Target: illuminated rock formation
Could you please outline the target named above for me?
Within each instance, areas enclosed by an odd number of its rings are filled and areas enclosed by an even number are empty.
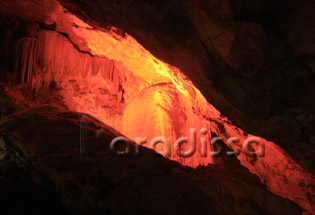
[[[240,73],[250,80],[260,69],[270,66],[280,58],[265,59],[263,50],[269,53],[271,44],[278,40],[263,31],[257,24],[243,23],[239,29],[239,23],[226,23],[210,17],[195,5],[184,5],[189,19],[196,29],[191,38],[177,43],[165,36],[158,34],[155,39],[149,32],[139,33],[138,29],[130,31],[140,37],[141,41],[151,48],[156,48],[156,53],[162,53],[160,58],[154,55],[124,30],[131,30],[127,27],[122,30],[113,25],[104,26],[81,12],[76,13],[86,18],[85,22],[69,12],[57,2],[46,0],[42,4],[38,1],[26,1],[26,5],[19,1],[0,3],[0,10],[9,17],[24,9],[20,16],[34,27],[29,32],[20,27],[21,38],[14,42],[16,49],[15,53],[14,72],[10,74],[14,83],[5,85],[7,93],[22,106],[22,100],[28,106],[37,106],[45,104],[61,107],[70,111],[89,114],[136,142],[136,137],[147,138],[146,147],[150,147],[150,142],[156,137],[164,137],[170,145],[170,159],[193,168],[210,164],[224,164],[237,161],[233,158],[215,158],[210,156],[219,148],[210,141],[216,137],[220,137],[227,150],[239,149],[240,153],[237,157],[240,163],[252,173],[256,174],[271,192],[297,203],[309,213],[314,213],[313,205],[315,200],[314,176],[293,159],[286,151],[275,143],[263,138],[272,137],[276,126],[278,131],[283,131],[279,124],[270,124],[270,128],[266,128],[264,117],[257,117],[250,121],[251,117],[242,113],[247,103],[241,103],[248,95],[240,86],[246,80],[235,78],[233,71],[225,70],[228,66]],[[243,147],[245,139],[255,136],[232,124],[237,122],[247,128],[254,124],[249,130],[258,129],[255,134],[266,134],[260,140],[265,146],[265,157],[249,157]],[[195,153],[186,159],[179,153],[189,151],[191,142],[191,129],[196,129],[196,140]],[[185,136],[189,141],[176,147],[175,141]],[[212,105],[217,104],[224,113],[232,117],[233,123]],[[238,49],[246,38],[252,39],[244,49]],[[162,153],[166,145],[158,144],[156,150]],[[202,45],[194,43],[196,33],[202,41]],[[231,11],[227,10],[223,19],[230,19]],[[207,32],[203,31],[200,20],[205,21]],[[229,143],[231,137],[238,138],[239,142]],[[217,63],[220,71],[214,71],[212,66]],[[206,46],[207,54],[198,48]],[[216,80],[223,85],[214,87]],[[39,11],[34,17],[30,11]],[[258,150],[258,145],[252,144],[253,149]],[[251,96],[250,101],[255,102],[255,96]],[[252,87],[255,91],[260,92],[258,87]],[[167,44],[173,52],[171,57]],[[259,122],[263,122],[259,131]],[[306,161],[306,166],[313,166]],[[157,40],[166,42],[158,44]],[[215,61],[219,58],[225,62]],[[192,48],[188,53],[187,46]],[[67,6],[67,1],[61,1]]]

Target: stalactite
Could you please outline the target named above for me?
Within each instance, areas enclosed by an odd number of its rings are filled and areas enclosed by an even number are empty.
[[[38,57],[38,48],[39,43],[38,39],[34,38],[24,37],[16,42],[15,47],[15,78],[18,83],[30,85],[31,84],[33,75],[35,70]]]
[[[121,81],[120,72],[115,65],[115,62],[104,57],[92,56],[88,54],[80,52],[73,47],[69,40],[62,35],[52,31],[41,31],[39,37],[40,44],[39,51],[40,49],[41,73],[38,77],[43,75],[46,83],[51,79],[51,75],[52,73],[57,82],[64,83],[69,77],[69,80],[74,79],[78,81],[79,80],[78,76],[82,76],[83,78],[99,76],[99,78],[103,79],[105,83],[103,87],[107,87],[113,95],[118,95],[124,88],[119,88]]]

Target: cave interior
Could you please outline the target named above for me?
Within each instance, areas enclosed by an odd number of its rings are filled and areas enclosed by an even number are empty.
[[[1,0],[0,6],[0,204],[3,214],[31,213],[36,214],[290,214],[315,215],[315,26],[314,1],[284,0],[118,0]]]

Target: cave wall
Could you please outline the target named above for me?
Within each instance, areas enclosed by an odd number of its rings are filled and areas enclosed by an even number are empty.
[[[103,56],[97,56],[82,50],[78,46],[78,40],[72,41],[69,32],[73,29],[68,27],[73,20],[65,18],[62,22],[45,23],[23,20],[20,16],[18,28],[20,33],[15,35],[16,39],[5,45],[15,47],[14,52],[10,57],[14,66],[13,71],[8,73],[7,81],[11,92],[11,96],[22,99],[24,105],[33,107],[47,104],[73,111],[92,115],[108,125],[114,128],[133,140],[139,136],[148,138],[147,148],[153,138],[161,136],[167,138],[172,148],[171,158],[189,166],[196,167],[201,164],[206,165],[213,162],[210,156],[211,147],[207,147],[207,155],[201,158],[198,141],[195,156],[183,160],[177,153],[173,143],[180,137],[190,136],[190,128],[195,128],[198,133],[201,128],[210,129],[207,120],[193,112],[192,107],[202,105],[207,109],[207,105],[203,99],[201,104],[195,104],[191,97],[187,97],[181,94],[171,80],[155,72],[155,67],[148,61],[134,60],[129,60],[128,57],[138,52],[132,52],[128,55],[124,54],[122,60],[127,59],[127,61],[111,60]],[[152,71],[142,69],[145,64],[151,64],[148,68]],[[13,16],[7,15],[6,20],[14,20]],[[58,31],[62,25],[66,26],[63,32]],[[206,136],[207,140],[211,140],[211,135],[207,132]],[[197,100],[194,89],[189,89]],[[214,114],[218,115],[214,108],[209,113],[214,110]],[[11,25],[10,30],[17,26]],[[188,144],[181,146],[189,148]],[[127,51],[125,46],[120,47]],[[128,66],[134,69],[129,71]],[[134,62],[139,63],[138,67]],[[120,53],[125,53],[121,49]]]
[[[172,150],[171,159],[194,168],[200,165],[206,166],[210,163],[222,164],[228,166],[234,163],[239,165],[239,161],[234,157],[224,157],[214,158],[209,155],[214,150],[210,142],[213,137],[221,137],[225,144],[229,137],[240,137],[240,145],[246,138],[251,136],[234,125],[211,105],[200,98],[197,92],[191,97],[181,93],[171,81],[165,82],[158,82],[150,87],[141,79],[118,63],[103,57],[93,56],[78,49],[65,34],[50,30],[38,28],[37,35],[39,54],[32,81],[18,86],[23,91],[31,87],[32,98],[35,102],[34,106],[43,104],[58,105],[71,111],[87,113],[94,116],[132,139],[140,135],[147,138],[149,143],[153,137],[162,136],[170,139]],[[238,157],[240,163],[256,174],[274,193],[297,202],[304,208],[310,210],[313,200],[312,184],[314,180],[312,176],[295,163],[285,151],[273,143],[265,140],[266,147],[266,158],[250,158],[243,154]],[[197,142],[196,153],[191,157],[185,159],[179,156],[174,148],[173,142],[178,138],[184,136],[190,137],[189,128],[197,128]],[[207,157],[201,157],[201,146],[199,141],[202,136],[207,139]],[[126,99],[117,96],[118,92],[123,89],[126,91]],[[199,132],[201,128],[206,128],[207,134],[203,136]],[[17,74],[13,73],[13,80],[20,84]],[[188,149],[188,144],[183,144],[183,150]],[[114,71],[118,77],[114,79]],[[34,56],[28,50],[29,56]],[[157,151],[164,147],[157,147]],[[118,82],[122,88],[117,87]],[[304,194],[309,193],[310,198]],[[119,66],[120,71],[114,66]],[[26,51],[21,48],[21,52]]]
[[[312,1],[269,1],[186,1],[132,1],[91,1],[60,0],[61,4],[93,26],[100,29],[105,29],[112,25],[122,29],[134,37],[147,49],[160,59],[181,69],[183,73],[187,75],[209,101],[234,123],[245,130],[257,135],[262,136],[274,141],[289,152],[303,167],[314,173],[314,111],[314,21],[314,17]]]
[[[259,181],[258,177],[252,174],[244,167],[237,165],[232,168],[221,165],[212,165],[195,169],[185,167],[176,162],[171,161],[161,156],[157,156],[153,150],[142,148],[143,157],[139,158],[131,157],[117,157],[108,148],[109,141],[121,134],[94,118],[90,117],[88,125],[88,139],[92,153],[84,156],[80,156],[78,145],[80,137],[80,122],[82,114],[62,110],[49,106],[30,108],[7,117],[0,127],[0,155],[4,155],[1,150],[6,150],[4,159],[0,159],[0,187],[4,192],[0,193],[2,211],[9,214],[18,212],[72,214],[90,213],[97,214],[155,214],[190,214],[194,213],[229,214],[302,214],[302,208],[296,204],[273,194]],[[105,128],[102,137],[98,140],[95,134],[101,126]]]
[[[7,81],[11,82],[15,85],[20,85],[21,89],[27,91],[36,104],[50,104],[64,107],[71,110],[79,112],[85,112],[95,108],[99,108],[99,112],[98,117],[113,127],[119,126],[114,124],[114,118],[122,114],[123,101],[128,102],[137,90],[137,87],[141,87],[142,83],[136,80],[132,73],[125,70],[121,73],[117,68],[114,61],[101,57],[94,57],[87,53],[81,52],[71,42],[68,37],[56,31],[41,28],[37,23],[19,21],[21,22],[20,32],[24,32],[20,36],[16,34],[17,40],[4,45],[7,47],[14,47],[12,54],[7,55],[11,63],[3,64],[2,68],[15,66],[7,75]],[[30,26],[34,29],[32,34],[24,30],[26,26]],[[124,90],[121,85],[124,85]]]
[[[104,108],[106,117],[102,119],[103,112],[97,117],[117,129],[121,128],[120,120],[126,118],[124,129],[134,125],[131,121],[137,121],[130,133],[135,134],[146,119],[151,120],[147,125],[153,125],[156,119],[163,128],[161,133],[148,133],[148,137],[168,131],[171,136],[188,133],[183,128],[197,127],[199,129],[205,125],[212,133],[207,138],[222,136],[225,142],[232,136],[240,136],[242,142],[248,135],[244,130],[275,141],[286,150],[266,140],[268,158],[261,160],[254,159],[243,156],[239,158],[242,164],[259,176],[272,192],[297,202],[310,211],[314,201],[312,187],[314,180],[313,176],[296,164],[286,151],[307,170],[313,171],[312,122],[313,118],[312,105],[312,92],[313,74],[311,70],[311,56],[304,57],[300,54],[311,55],[311,48],[304,52],[302,46],[296,51],[290,41],[285,39],[281,32],[275,31],[277,24],[271,28],[267,27],[265,21],[236,16],[229,1],[192,4],[170,1],[163,4],[148,1],[144,5],[138,1],[120,2],[80,2],[61,1],[65,7],[89,23],[83,23],[55,3],[46,0],[42,5],[54,5],[51,10],[40,12],[35,17],[27,13],[40,5],[37,1],[33,1],[34,6],[30,6],[23,18],[41,26],[35,36],[29,33],[19,36],[14,34],[17,39],[13,44],[23,37],[34,37],[40,48],[39,55],[23,55],[34,53],[28,47],[32,47],[30,42],[26,39],[26,49],[20,47],[21,53],[14,53],[22,59],[37,59],[39,67],[17,70],[12,77],[32,89],[30,93],[34,93],[34,97],[43,99],[38,103],[62,104],[66,108],[78,112],[85,112],[94,107]],[[206,103],[194,104],[198,99],[186,101],[175,89],[171,82],[165,83],[167,79],[147,73],[140,77],[135,77],[138,71],[130,71],[124,65],[102,57],[91,54],[97,51],[75,33],[85,28],[88,36],[90,31],[104,30],[99,35],[110,32],[110,25],[119,27],[136,38],[147,49],[160,59],[181,69],[184,74],[190,78],[207,99],[212,104],[242,129],[236,127],[211,106]],[[157,96],[166,101],[162,107],[153,102],[148,85],[142,78],[147,76],[151,77],[150,84],[161,81],[165,86],[150,86],[158,91]],[[131,115],[124,115],[125,111],[138,109],[148,104],[153,106],[160,114],[161,120],[154,114],[147,112]],[[194,167],[211,163],[212,159],[192,159],[186,163],[176,157],[175,160]],[[123,38],[128,37],[122,30],[116,29],[116,36]],[[135,96],[140,92],[150,95],[142,99]],[[192,121],[181,124],[185,117]],[[173,108],[182,114],[172,113]],[[129,108],[122,101],[132,104]],[[31,80],[20,77],[32,77],[36,77]],[[177,99],[185,101],[179,105]],[[26,65],[23,61],[17,60],[22,65]],[[10,3],[19,8],[14,1]],[[172,127],[172,121],[177,121]],[[164,126],[162,121],[168,122]],[[135,65],[140,68],[144,65]]]

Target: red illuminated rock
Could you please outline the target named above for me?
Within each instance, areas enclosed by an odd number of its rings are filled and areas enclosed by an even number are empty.
[[[314,128],[312,108],[313,104],[313,63],[307,58],[294,56],[300,53],[312,54],[312,47],[304,43],[312,31],[305,31],[297,26],[290,27],[308,35],[294,43],[297,32],[290,33],[288,42],[283,39],[286,35],[274,30],[259,17],[257,22],[250,13],[243,17],[237,17],[237,10],[249,10],[252,6],[243,1],[238,5],[233,1],[208,2],[193,3],[170,1],[160,5],[150,2],[144,4],[133,1],[122,2],[82,1],[80,5],[74,0],[61,0],[64,6],[83,19],[82,20],[67,11],[57,1],[4,1],[0,3],[0,9],[5,16],[19,15],[23,21],[4,30],[18,37],[13,43],[17,50],[15,54],[15,72],[12,76],[16,81],[17,87],[8,86],[8,93],[26,107],[49,104],[62,107],[71,111],[89,113],[130,138],[146,136],[150,140],[157,136],[164,136],[172,142],[181,136],[189,136],[189,128],[196,128],[199,141],[201,128],[205,128],[207,133],[204,137],[209,145],[208,154],[213,150],[210,142],[213,137],[219,136],[226,145],[230,137],[238,137],[240,142],[237,146],[242,149],[242,143],[253,133],[274,141],[280,146],[262,138],[266,148],[265,158],[249,158],[242,153],[238,158],[240,162],[259,178],[273,193],[296,202],[310,213],[314,211],[314,176],[308,172],[314,172],[313,152]],[[200,157],[200,144],[198,140],[194,156],[185,159],[178,156],[176,150],[172,150],[171,159],[194,168],[214,162],[225,163],[225,158],[216,159]],[[287,18],[286,13],[278,15],[283,25]],[[5,41],[9,41],[9,33],[4,34]],[[3,43],[7,54],[10,47]],[[216,108],[229,117],[230,121],[219,112]],[[294,52],[291,57],[288,45]],[[243,130],[233,125],[232,122],[240,126]],[[33,27],[25,31],[25,26]],[[296,11],[298,19],[301,12]],[[187,151],[187,144],[182,148]],[[281,25],[276,21],[275,26]]]
[[[38,187],[38,196],[42,195],[39,204],[46,204],[46,211],[57,211],[65,213],[65,209],[60,206],[57,200],[45,202],[54,195],[54,189],[64,204],[71,213],[107,213],[124,214],[128,213],[145,214],[151,213],[172,214],[189,214],[193,213],[230,214],[266,213],[271,214],[300,214],[301,210],[296,204],[276,196],[270,192],[260,183],[258,178],[239,165],[231,169],[221,166],[209,166],[205,168],[191,169],[157,155],[153,150],[142,148],[142,157],[117,157],[109,150],[109,144],[112,139],[121,135],[113,129],[93,118],[89,117],[87,128],[88,154],[80,155],[80,122],[83,114],[62,111],[56,108],[45,106],[30,109],[10,115],[5,120],[1,125],[0,132],[1,136],[4,140],[8,153],[5,159],[0,160],[0,174],[7,173],[6,178],[11,179],[10,188],[14,190],[14,181],[18,181],[24,177],[28,178],[32,175],[32,179],[27,181],[28,186]],[[23,205],[10,206],[17,200],[1,192],[1,196],[8,198],[12,203],[4,206],[4,211],[12,212]],[[8,165],[22,164],[27,169],[33,169],[32,173],[23,170],[21,166],[15,169],[21,173],[16,176],[8,174],[10,169]],[[15,192],[24,197],[28,192],[27,187],[19,187]],[[100,127],[104,127],[101,139],[97,140],[96,133]],[[29,203],[29,210],[38,211],[31,201],[25,201]],[[52,184],[49,189],[45,188],[48,184]],[[0,183],[0,188],[5,184]],[[14,180],[8,177],[14,176]]]

